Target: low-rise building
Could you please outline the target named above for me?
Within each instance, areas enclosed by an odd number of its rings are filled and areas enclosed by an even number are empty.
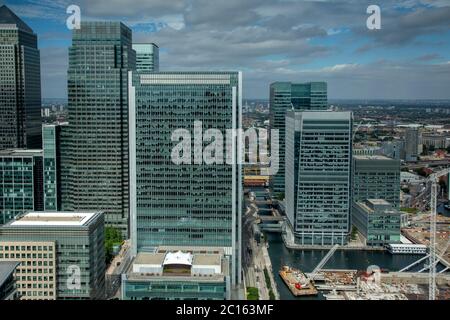
[[[353,204],[352,217],[352,223],[364,237],[368,246],[384,246],[393,243],[400,243],[401,231],[401,212],[395,208],[392,204],[382,199],[370,199],[363,201],[356,202]]]
[[[16,218],[0,228],[0,261],[17,261],[21,263],[16,272],[17,289],[21,299],[26,300],[81,299],[104,299],[105,283],[104,216],[102,212],[30,212]]]
[[[141,252],[137,254],[127,273],[122,275],[122,300],[219,300],[230,299],[230,288],[229,261],[226,257],[223,249],[215,247],[159,247],[153,252]]]

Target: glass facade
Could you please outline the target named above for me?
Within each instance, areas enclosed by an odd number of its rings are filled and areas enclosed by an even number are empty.
[[[136,280],[123,282],[124,287],[122,289],[123,294],[122,297],[123,300],[226,300],[226,284],[225,280],[221,281],[203,281],[197,280],[175,281],[169,281],[162,279],[158,280],[150,280],[142,281]]]
[[[275,129],[279,131],[279,170],[277,174],[272,177],[271,186],[274,193],[284,193],[285,175],[285,121],[286,111],[291,110],[301,111],[312,110],[326,110],[328,105],[327,96],[327,83],[323,82],[300,83],[282,82],[271,83],[270,90],[270,129]]]
[[[394,205],[395,208],[399,209],[400,205],[400,160],[396,160],[381,156],[354,156],[353,163],[353,202],[363,201],[370,199],[383,199]]]
[[[330,112],[326,111],[318,112],[309,111],[301,112],[288,111],[286,118],[286,208],[289,221],[293,228],[296,243],[304,245],[322,245],[343,244],[347,242],[350,220],[351,192],[352,131],[352,112]]]
[[[43,194],[42,190],[43,182],[43,156],[41,150],[5,150],[0,152],[0,225],[6,223],[17,216],[25,212],[34,210],[38,211],[43,210]]]
[[[127,81],[128,71],[135,68],[135,53],[132,49],[132,34],[130,29],[120,22],[81,22],[81,28],[73,31],[72,45],[69,49],[68,98],[69,125],[63,130],[62,177],[62,202],[63,210],[71,211],[80,210],[104,210],[106,224],[120,229],[124,236],[128,236],[129,193],[128,150],[128,103]]]
[[[153,43],[143,44],[136,44],[135,42],[132,46],[136,53],[136,71],[141,73],[158,72],[159,70],[159,47]]]
[[[371,199],[354,203],[352,213],[352,222],[366,239],[366,244],[369,246],[383,246],[392,243],[401,243],[400,237],[401,235],[401,212],[396,209],[392,204],[382,199]]]
[[[43,178],[44,200],[44,211],[59,211],[61,208],[61,200],[60,183],[61,179],[60,156],[60,143],[61,127],[58,125],[44,125],[42,130],[44,154],[43,162],[44,168]]]
[[[3,5],[0,9],[0,59],[1,63],[0,72],[0,150],[14,148],[41,148],[41,98],[40,63],[40,55],[37,45],[37,37],[29,27],[7,7]]]
[[[131,131],[130,135],[131,175],[131,212],[132,240],[136,245],[135,251],[151,251],[154,247],[162,245],[195,246],[216,246],[229,248],[228,254],[233,256],[233,275],[235,279],[240,275],[240,223],[242,201],[241,166],[236,164],[232,165],[225,163],[201,164],[176,164],[172,162],[171,154],[174,147],[179,143],[170,140],[175,129],[186,129],[192,136],[190,144],[194,153],[194,121],[201,121],[203,130],[217,129],[226,137],[226,130],[240,127],[241,119],[241,75],[237,72],[167,72],[169,73],[135,74],[130,89],[130,113],[136,117],[130,120]],[[226,147],[230,140],[224,141],[221,149],[225,159]],[[202,147],[209,145],[211,141],[203,140]]]

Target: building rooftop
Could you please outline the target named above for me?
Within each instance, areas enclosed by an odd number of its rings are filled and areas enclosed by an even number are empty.
[[[395,160],[386,156],[380,155],[353,155],[354,159],[361,160]]]
[[[0,261],[0,286],[3,285],[3,284],[6,280],[15,270],[20,263],[21,262],[13,261]]]
[[[5,5],[1,5],[3,6],[0,6],[0,27],[1,29],[1,25],[16,25],[18,29],[31,33],[33,33],[32,29],[21,19],[11,10]]]
[[[7,225],[15,227],[32,226],[83,226],[87,225],[95,217],[102,212],[30,212],[23,215],[8,223]]]
[[[17,157],[36,156],[43,155],[43,150],[41,149],[7,149],[3,150],[0,150],[0,157]]]

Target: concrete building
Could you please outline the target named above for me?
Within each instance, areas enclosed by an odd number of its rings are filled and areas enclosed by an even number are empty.
[[[122,300],[221,300],[230,299],[230,283],[229,262],[222,249],[215,247],[160,247],[152,253],[138,253],[128,272],[122,276]]]
[[[353,117],[351,112],[311,111],[300,112],[288,111],[286,118],[286,214],[293,229],[296,243],[303,245],[320,245],[343,244],[347,243],[350,223],[351,193],[352,134]]]
[[[21,263],[16,272],[17,289],[22,300],[85,299],[103,299],[105,291],[104,215],[100,212],[29,212],[0,227],[0,261],[17,261]]]
[[[403,140],[394,140],[392,141],[383,141],[381,144],[381,153],[386,156],[393,159],[400,160],[404,160],[405,158],[405,141]]]
[[[16,217],[28,211],[40,211],[44,209],[43,196],[43,150],[18,150],[4,150],[0,151],[0,225],[4,224]]]
[[[29,26],[16,15],[6,5],[0,5],[0,59],[1,63],[0,74],[0,150],[16,148],[41,148],[41,90],[40,67],[40,55],[37,44],[37,36]]]
[[[417,161],[419,158],[419,151],[420,137],[419,128],[415,127],[407,127],[405,133],[405,160],[408,161]]]
[[[121,22],[99,22],[82,20],[80,28],[73,30],[72,45],[69,49],[68,90],[68,127],[63,130],[62,203],[62,209],[66,211],[89,210],[104,212],[106,224],[121,230],[124,237],[128,236],[129,197],[128,120],[128,98],[127,83],[128,71],[135,69],[135,52],[132,48],[132,31]]]
[[[393,204],[395,208],[399,209],[400,203],[400,161],[383,156],[353,156],[353,201],[356,202],[363,201],[367,199],[383,199]]]
[[[132,46],[133,50],[135,50],[136,54],[136,71],[142,73],[159,72],[159,48],[156,44],[152,43],[134,43]]]
[[[401,212],[395,208],[392,204],[382,199],[368,199],[368,200],[356,202],[353,204],[352,217],[352,223],[364,237],[368,246],[384,246],[388,244],[400,243],[401,229]]]
[[[285,82],[275,82],[270,85],[270,129],[279,130],[279,169],[277,174],[272,177],[271,185],[273,192],[285,194],[285,117],[288,110],[302,111],[311,110],[326,110],[328,105],[327,94],[327,83],[323,82],[297,83]]]
[[[18,296],[16,288],[16,283],[14,273],[16,272],[16,268],[20,265],[20,262],[14,261],[0,261],[0,300],[17,300]]]
[[[422,137],[422,144],[428,148],[432,147],[435,149],[445,149],[449,147],[450,145],[450,135],[440,134],[423,134]]]
[[[189,137],[201,134],[203,129],[213,128],[226,138],[226,129],[236,129],[241,127],[242,116],[241,109],[242,80],[240,72],[165,72],[143,74],[135,73],[130,80],[130,185],[131,238],[134,254],[141,252],[151,252],[155,247],[163,245],[220,247],[224,248],[226,255],[230,256],[232,281],[233,285],[241,283],[241,261],[242,169],[237,160],[237,144],[224,140],[222,145],[217,145],[224,157],[211,164],[204,163],[203,157],[198,155],[208,143],[203,141],[187,153],[188,162],[174,163],[173,153],[178,143],[171,140],[175,129],[182,130]],[[195,127],[196,121],[201,121],[201,128]],[[234,161],[228,162],[233,156],[234,147]]]

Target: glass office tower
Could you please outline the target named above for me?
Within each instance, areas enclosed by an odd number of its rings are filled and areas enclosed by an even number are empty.
[[[41,148],[41,91],[40,68],[40,55],[37,45],[37,36],[29,27],[6,6],[2,5],[0,9],[0,59],[1,63],[0,72],[0,149],[22,148],[37,149]]]
[[[155,72],[159,72],[159,48],[156,44],[152,43],[135,43],[132,47],[136,53],[136,71],[144,73]]]
[[[155,247],[162,245],[224,247],[227,255],[232,256],[232,272],[233,284],[240,281],[240,237],[242,182],[241,165],[222,163],[205,164],[200,154],[200,164],[175,164],[171,159],[172,150],[180,141],[172,141],[172,134],[177,129],[186,129],[192,137],[191,146],[194,154],[194,122],[200,120],[204,132],[209,129],[218,129],[225,138],[227,129],[236,129],[241,126],[242,84],[240,72],[165,72],[149,74],[134,74],[129,90],[130,94],[130,150],[131,238],[135,252],[153,251]],[[226,143],[233,148],[235,158],[237,153],[237,145],[232,143],[232,139],[224,140],[221,149],[225,158],[227,154]],[[212,142],[204,140],[200,145],[204,148]],[[192,154],[187,156],[192,159],[197,156]],[[204,134],[196,130],[195,135]]]
[[[135,54],[132,48],[132,31],[121,22],[81,22],[81,28],[73,31],[72,45],[69,49],[68,98],[69,126],[63,130],[62,182],[63,210],[69,211],[82,210],[104,210],[106,224],[120,229],[125,237],[128,232],[129,197],[128,168],[128,100],[127,83],[128,71],[135,68]]]
[[[0,225],[8,222],[24,212],[35,210],[38,211],[43,210],[43,154],[42,150],[6,150],[0,151]]]
[[[46,125],[43,125],[42,131],[43,141],[43,160],[44,170],[43,174],[44,206],[44,211],[59,211],[61,208],[61,154],[61,125],[57,124],[50,124]]]
[[[400,209],[400,161],[383,156],[353,156],[353,201],[355,202],[364,201],[368,199],[382,199],[387,201],[393,205],[395,209]]]
[[[278,173],[271,178],[271,186],[274,193],[284,193],[285,173],[285,121],[286,111],[291,110],[301,111],[310,110],[327,110],[327,83],[323,82],[298,83],[284,82],[275,82],[270,85],[270,129],[275,129],[279,131],[279,168]]]
[[[294,232],[296,243],[304,245],[322,245],[345,244],[349,230],[351,202],[351,174],[352,152],[352,112],[310,111],[300,112],[288,111],[286,119],[286,214]]]

